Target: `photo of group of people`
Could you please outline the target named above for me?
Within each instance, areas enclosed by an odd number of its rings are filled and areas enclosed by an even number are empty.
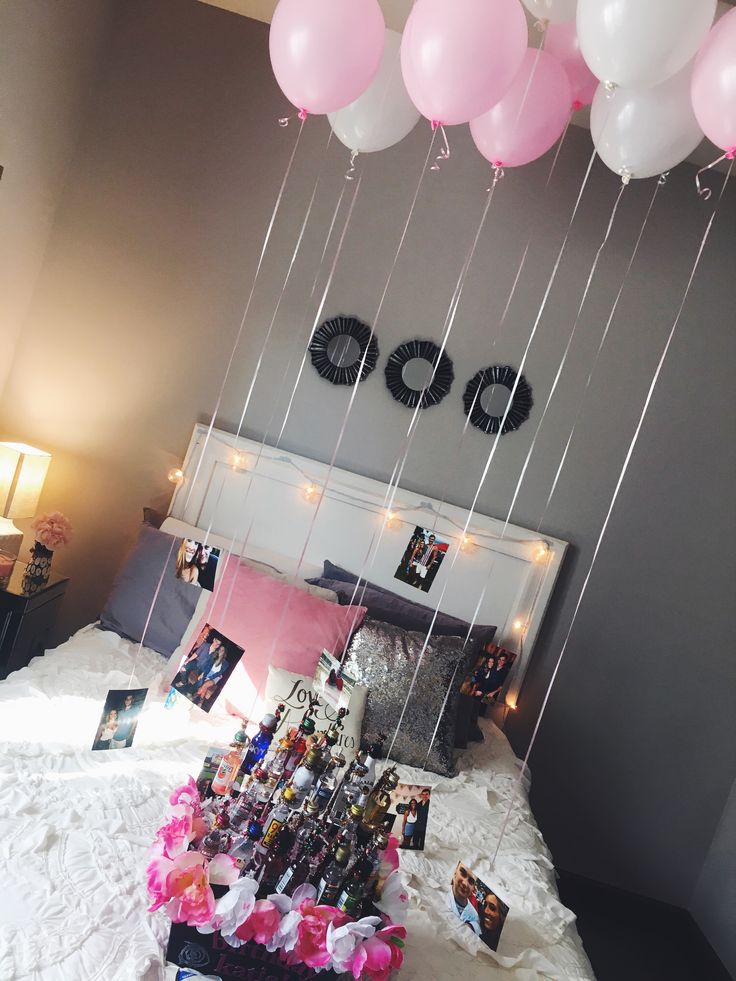
[[[424,785],[411,785],[399,783],[391,794],[391,804],[385,820],[385,829],[387,833],[391,832],[399,839],[399,847],[403,849],[424,850],[431,793],[431,788]]]
[[[425,592],[429,592],[443,560],[448,549],[448,542],[442,539],[431,530],[416,526],[410,538],[394,576],[398,580]]]
[[[496,701],[501,693],[517,656],[515,653],[490,642],[485,644],[482,652],[478,655],[472,669],[463,682],[460,689],[461,694],[476,698],[485,703]]]
[[[206,712],[210,711],[244,652],[243,648],[235,644],[210,625],[206,624],[187,654],[183,658],[172,684],[173,689]]]
[[[127,748],[131,746],[136,732],[139,716],[149,689],[138,689],[136,690],[110,690],[107,695],[101,717],[91,750],[106,750]]]
[[[192,539],[184,538],[181,542],[176,557],[176,577],[183,581],[206,590],[212,591],[214,586],[220,554],[220,549],[200,543]]]
[[[458,862],[451,881],[447,897],[448,907],[462,923],[466,924],[491,950],[497,950],[502,930],[510,908],[462,862]]]

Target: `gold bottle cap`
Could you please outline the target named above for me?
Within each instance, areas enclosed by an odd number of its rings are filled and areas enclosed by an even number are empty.
[[[350,806],[349,812],[352,817],[359,819],[363,816],[364,810],[362,806],[354,804]]]
[[[336,849],[335,854],[335,860],[339,863],[337,864],[346,865],[349,860],[350,856],[350,849],[345,847],[340,846]]]
[[[282,796],[285,802],[289,802],[293,801],[297,798],[297,794],[293,787],[287,785],[282,792]]]
[[[318,804],[314,801],[308,801],[305,806],[304,811],[309,816],[315,816],[320,813],[320,809]]]
[[[388,847],[389,841],[388,835],[384,831],[380,831],[375,834],[374,840],[376,847],[381,851],[385,850]]]
[[[307,752],[303,762],[308,767],[314,767],[321,761],[322,755],[319,749],[312,749]]]

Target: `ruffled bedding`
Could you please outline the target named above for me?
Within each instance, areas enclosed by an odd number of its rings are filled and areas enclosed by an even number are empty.
[[[169,924],[163,913],[149,914],[144,872],[148,847],[159,824],[170,788],[191,774],[196,775],[207,746],[231,739],[233,720],[209,717],[185,703],[166,710],[159,692],[165,661],[145,648],[135,660],[137,645],[91,626],[79,631],[66,643],[0,683],[0,980],[5,981],[161,981],[176,974],[163,958]],[[487,724],[484,743],[463,754],[462,774],[451,780],[401,766],[402,780],[433,785],[425,853],[401,852],[412,900],[402,981],[426,981],[461,976],[464,981],[539,980],[590,981],[594,977],[574,925],[574,915],[558,902],[551,859],[523,794],[516,803],[493,875],[488,858],[496,843],[517,775],[516,760],[501,731]],[[460,857],[511,906],[497,954],[487,949],[444,908],[450,876]],[[107,752],[90,752],[106,692],[129,687],[152,689],[131,749]]]

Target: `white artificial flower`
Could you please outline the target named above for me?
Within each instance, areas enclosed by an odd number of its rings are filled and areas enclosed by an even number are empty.
[[[331,965],[336,972],[341,973],[348,970],[356,949],[361,944],[367,939],[373,936],[381,922],[379,917],[368,916],[354,922],[349,922],[335,929],[333,922],[328,925],[326,936],[326,947],[331,957]]]
[[[212,933],[219,930],[231,946],[240,946],[242,942],[237,937],[233,936],[238,928],[252,913],[255,905],[258,888],[258,883],[252,878],[241,877],[231,884],[227,893],[217,901],[212,922],[205,926],[198,927],[199,933]]]
[[[402,924],[406,922],[409,903],[409,895],[401,875],[400,870],[396,869],[387,877],[382,890],[380,900],[373,903],[379,910],[388,916],[390,921],[395,924]]]
[[[315,901],[317,893],[316,888],[308,882],[297,888],[291,898],[282,894],[272,894],[267,898],[277,907],[282,918],[278,928],[271,939],[266,945],[266,949],[271,952],[281,949],[287,952],[293,950],[298,938],[298,927],[302,919],[302,914],[299,909],[300,904],[306,900]]]

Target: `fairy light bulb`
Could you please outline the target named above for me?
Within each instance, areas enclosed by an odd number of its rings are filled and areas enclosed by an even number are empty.
[[[535,561],[540,562],[544,561],[548,557],[550,549],[546,542],[541,542],[535,549],[534,557]]]
[[[231,462],[233,470],[242,470],[246,469],[247,458],[246,454],[238,451],[234,451]]]
[[[177,485],[181,484],[184,478],[184,474],[181,468],[172,468],[167,475],[167,479],[173,484]]]
[[[397,518],[397,514],[390,510],[386,512],[385,521],[387,527],[392,527],[395,525]]]
[[[310,484],[305,486],[304,491],[304,496],[307,501],[311,502],[318,493],[318,487],[314,484]]]
[[[474,544],[473,540],[470,536],[466,535],[461,535],[460,546],[459,546],[461,551],[466,551],[470,549]]]
[[[524,624],[522,620],[516,619],[513,623],[514,630],[518,631],[522,631],[524,628]]]

